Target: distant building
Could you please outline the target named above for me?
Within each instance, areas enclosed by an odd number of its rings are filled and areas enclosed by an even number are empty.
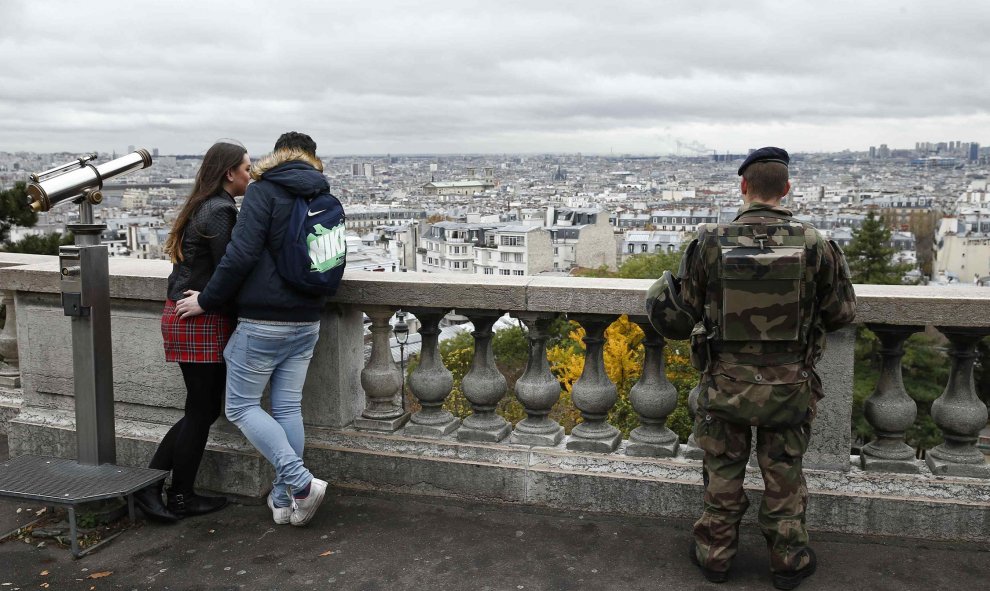
[[[553,255],[549,233],[539,226],[507,225],[484,232],[484,241],[475,247],[474,272],[478,274],[509,276],[525,276],[553,270]]]
[[[427,219],[427,211],[422,208],[411,208],[354,204],[346,206],[346,225],[349,230],[354,230],[359,233],[379,226],[415,222]]]
[[[667,230],[647,231],[636,230],[627,232],[622,241],[620,259],[624,262],[633,256],[643,254],[656,254],[677,252],[687,236],[684,232]]]
[[[592,208],[565,208],[557,209],[550,207],[548,211],[548,226],[554,251],[554,271],[567,271],[576,266],[586,268],[596,268],[604,266],[612,270],[617,268],[617,248],[616,239],[606,211]]]
[[[494,181],[488,177],[481,179],[476,179],[457,181],[432,181],[423,185],[423,189],[426,195],[457,195],[468,196],[483,192],[495,187]]]
[[[606,212],[595,209],[557,209],[550,207],[546,215],[547,226],[532,223],[504,222],[488,223],[442,222],[431,225],[423,232],[417,252],[418,269],[425,272],[448,272],[511,276],[531,275],[548,271],[567,271],[577,266],[593,268],[604,266],[614,270],[616,266],[616,240]]]

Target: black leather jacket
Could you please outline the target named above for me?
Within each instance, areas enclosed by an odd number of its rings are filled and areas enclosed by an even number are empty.
[[[188,220],[182,240],[181,246],[183,260],[173,265],[173,269],[168,279],[168,298],[176,301],[184,297],[183,292],[187,290],[201,291],[207,284],[226,249],[238,214],[233,197],[222,191],[203,202]]]

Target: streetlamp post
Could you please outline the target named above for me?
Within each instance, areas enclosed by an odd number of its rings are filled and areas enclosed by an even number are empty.
[[[400,347],[400,364],[401,382],[400,390],[401,406],[404,412],[406,407],[405,403],[404,382],[405,375],[404,366],[404,347],[408,340],[409,332],[409,328],[405,320],[406,313],[401,310],[395,312],[396,322],[393,328],[393,332]]]

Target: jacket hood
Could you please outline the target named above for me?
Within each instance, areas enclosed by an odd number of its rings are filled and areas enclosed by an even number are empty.
[[[323,164],[319,159],[304,151],[296,149],[280,150],[262,158],[252,165],[251,177],[255,180],[264,180],[280,185],[293,194],[307,197],[315,195],[329,189],[329,185],[323,174]]]

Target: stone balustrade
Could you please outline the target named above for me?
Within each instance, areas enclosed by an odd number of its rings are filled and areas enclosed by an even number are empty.
[[[349,272],[337,296],[324,312],[320,338],[304,390],[308,466],[337,486],[541,505],[568,509],[692,518],[701,508],[701,473],[696,449],[680,444],[665,422],[677,404],[676,392],[663,372],[663,339],[644,322],[643,298],[650,281],[630,280]],[[805,463],[811,502],[808,519],[813,529],[943,539],[985,539],[990,521],[990,473],[974,442],[987,421],[986,407],[976,398],[973,382],[974,348],[980,336],[990,333],[990,291],[980,289],[857,285],[858,317],[881,339],[883,364],[876,390],[864,410],[878,437],[858,457],[850,458],[854,336],[852,326],[832,334],[819,368],[826,389]],[[145,465],[159,439],[181,412],[184,389],[177,367],[164,363],[158,324],[169,263],[115,259],[110,261],[118,462]],[[70,326],[59,305],[57,263],[53,257],[0,270],[0,288],[13,295],[23,406],[8,428],[11,454],[36,453],[72,457],[74,450]],[[951,343],[951,379],[931,412],[946,440],[921,463],[903,439],[917,412],[900,379],[900,359],[905,338],[927,326],[935,326]],[[642,423],[626,441],[606,418],[618,395],[603,366],[604,329],[622,313],[644,328],[645,370],[628,396]],[[214,428],[198,484],[204,488],[261,496],[269,486],[271,469],[223,418]],[[547,325],[560,312],[585,327],[586,358],[582,375],[573,385],[572,401],[584,420],[567,435],[549,415],[561,392],[546,360]],[[492,323],[505,312],[519,318],[528,328],[529,360],[514,390],[527,415],[514,426],[493,411],[508,389],[491,353]],[[439,321],[452,308],[473,321],[474,357],[460,387],[473,412],[461,421],[442,407],[454,383],[438,352]],[[420,362],[407,380],[421,408],[410,415],[400,400],[401,372],[389,353],[389,317],[397,308],[415,313],[422,323]],[[763,485],[754,466],[747,475],[746,486],[755,502]],[[371,354],[365,362],[363,316],[371,319]]]

